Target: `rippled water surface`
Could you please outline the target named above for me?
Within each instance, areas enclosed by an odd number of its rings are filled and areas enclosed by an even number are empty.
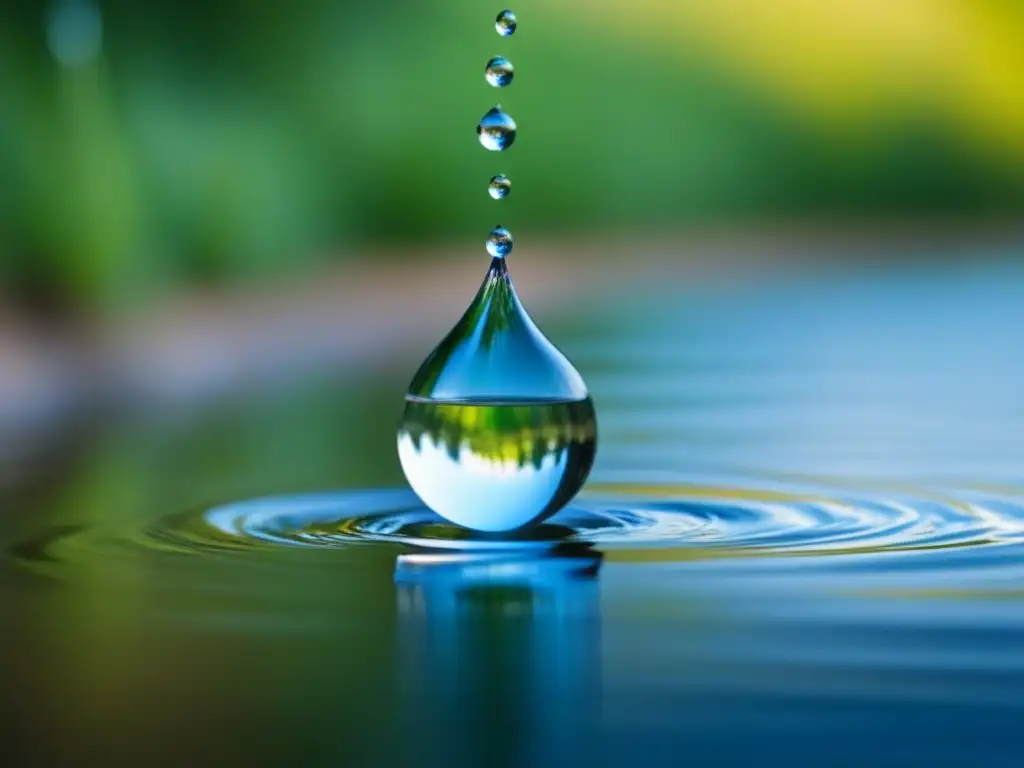
[[[157,423],[103,425],[51,454],[9,457],[1,593],[4,603],[7,750],[53,762],[115,761],[232,763],[537,765],[721,763],[1019,765],[1024,717],[1024,400],[1024,272],[1007,267],[928,267],[701,292],[673,291],[602,304],[600,314],[550,329],[589,381],[603,436],[592,480],[577,501],[542,526],[512,538],[463,532],[435,517],[402,485],[392,442],[406,372],[366,386],[330,381]]]

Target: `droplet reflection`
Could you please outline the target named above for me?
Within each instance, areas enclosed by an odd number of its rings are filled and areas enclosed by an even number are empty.
[[[428,507],[455,524],[480,531],[509,531],[540,522],[561,508],[579,491],[593,463],[596,445],[596,427],[591,399],[570,402],[443,402],[408,398],[397,438],[401,465],[412,488]]]
[[[477,127],[479,141],[485,148],[491,151],[503,151],[511,147],[516,138],[517,127],[515,121],[507,114],[503,112],[499,104],[489,110],[481,119]]]
[[[488,193],[493,199],[498,200],[503,199],[509,195],[511,191],[511,181],[503,173],[492,177],[488,184]]]
[[[524,552],[487,556],[423,551],[399,556],[395,570],[398,621],[395,632],[400,678],[410,682],[402,687],[399,732],[407,737],[399,740],[401,764],[416,764],[425,750],[443,765],[493,765],[495,744],[526,745],[515,764],[577,766],[581,748],[601,726],[603,675],[601,646],[600,553],[577,543],[541,555]],[[465,707],[460,703],[485,700],[487,706]],[[472,737],[452,739],[454,733],[472,733]]]
[[[507,9],[500,12],[496,18],[495,27],[499,35],[506,37],[513,35],[517,28],[517,18],[515,13]]]
[[[506,87],[512,83],[514,76],[514,70],[513,66],[509,60],[502,56],[495,56],[488,61],[485,68],[485,77],[488,83],[495,87]]]
[[[512,236],[508,229],[498,225],[490,233],[486,241],[486,250],[493,258],[505,258],[512,252],[514,243]]]

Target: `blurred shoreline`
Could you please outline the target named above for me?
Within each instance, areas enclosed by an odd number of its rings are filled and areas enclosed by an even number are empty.
[[[378,369],[409,356],[411,369],[458,319],[478,285],[486,266],[478,248],[427,250],[401,259],[380,251],[285,281],[220,291],[188,290],[126,315],[93,320],[70,327],[42,327],[0,305],[0,423],[9,444],[35,431],[50,432],[84,414],[163,412],[221,397],[282,386],[306,376]],[[523,247],[510,258],[510,269],[525,306],[542,319],[570,319],[574,309],[589,301],[635,301],[643,292],[686,280],[694,291],[715,290],[799,274],[882,265],[889,267],[921,257],[937,261],[1012,252],[1024,242],[1020,225],[1004,223],[982,229],[916,225],[881,228],[874,224],[857,231],[767,229],[745,234],[711,231],[679,237],[605,237],[599,242],[549,239],[543,247]]]

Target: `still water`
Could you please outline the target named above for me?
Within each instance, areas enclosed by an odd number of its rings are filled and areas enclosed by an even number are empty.
[[[1024,736],[1024,405],[1024,273],[1015,268],[931,265],[701,292],[676,288],[595,303],[595,314],[544,324],[586,377],[601,421],[601,446],[587,490],[567,509],[516,539],[464,532],[431,515],[403,485],[393,443],[409,361],[371,383],[310,382],[280,395],[227,404],[185,417],[86,425],[52,452],[6,458],[2,545],[2,756],[33,763],[538,765],[607,764],[1019,765]]]

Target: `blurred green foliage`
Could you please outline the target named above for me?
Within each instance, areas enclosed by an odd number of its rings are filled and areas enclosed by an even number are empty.
[[[435,446],[443,446],[451,459],[458,462],[462,451],[471,452],[476,459],[498,466],[508,463],[520,468],[529,464],[539,470],[546,459],[558,459],[575,444],[586,447],[592,459],[597,430],[591,401],[558,402],[540,406],[439,403],[407,401],[400,436],[408,435],[417,450],[422,450],[423,439],[428,437]]]
[[[104,35],[98,55],[68,66],[53,56],[53,18],[76,0],[46,4],[11,0],[0,9],[0,274],[8,294],[32,304],[108,309],[141,302],[175,284],[268,278],[368,244],[393,243],[412,250],[427,240],[479,238],[498,220],[531,233],[599,228],[679,228],[693,222],[742,218],[1000,214],[1019,210],[1024,194],[1020,157],[1003,151],[982,151],[938,111],[913,102],[877,123],[861,119],[845,131],[829,130],[780,94],[778,79],[744,76],[712,47],[653,42],[618,29],[616,18],[592,23],[578,3],[526,0],[516,6],[521,30],[507,41],[493,32],[494,9],[466,0],[363,3],[317,0],[294,4],[211,0],[200,7],[166,0],[100,2]],[[487,153],[475,143],[474,123],[498,98],[520,125],[515,148],[501,155]],[[496,52],[509,56],[516,68],[515,84],[499,93],[484,83],[484,62]],[[622,19],[656,28],[671,3],[647,0]],[[512,177],[515,192],[498,209],[485,193],[486,178],[499,171]],[[867,45],[853,55],[874,56]]]

